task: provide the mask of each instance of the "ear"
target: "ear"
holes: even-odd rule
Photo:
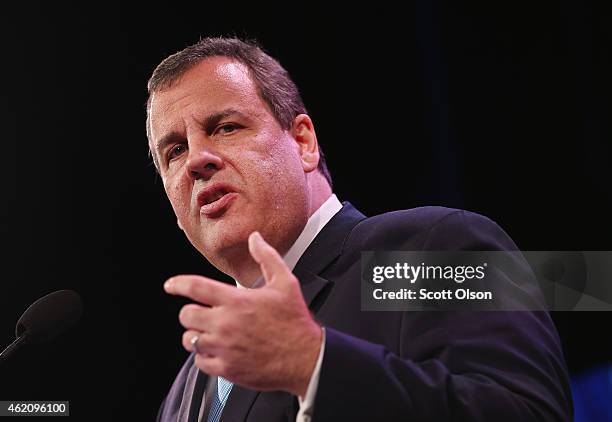
[[[296,141],[299,149],[299,153],[304,171],[307,173],[316,170],[319,162],[319,155],[318,142],[312,121],[308,115],[304,114],[301,114],[295,117],[291,131],[293,137]]]

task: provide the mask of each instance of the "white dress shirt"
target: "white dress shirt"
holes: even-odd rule
[[[334,193],[310,216],[310,217],[301,233],[293,244],[283,258],[290,270],[293,270],[299,259],[321,230],[342,207],[342,205]],[[310,422],[314,407],[314,402],[318,386],[325,345],[325,330],[323,327],[322,337],[322,341],[318,358],[309,383],[305,397],[298,397],[299,405],[299,410],[297,415],[296,422]],[[256,288],[261,286],[265,282],[262,277],[250,288]],[[240,283],[236,281],[237,287],[244,288]]]

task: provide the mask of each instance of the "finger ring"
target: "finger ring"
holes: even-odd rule
[[[190,342],[192,347],[192,351],[199,353],[198,346],[197,348],[197,343],[199,339],[199,335],[195,335],[191,338]]]

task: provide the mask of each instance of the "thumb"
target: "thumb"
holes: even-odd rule
[[[254,260],[259,264],[267,285],[276,281],[283,280],[287,280],[292,279],[293,275],[280,255],[276,250],[263,239],[259,232],[254,232],[249,236],[248,243],[249,251]]]

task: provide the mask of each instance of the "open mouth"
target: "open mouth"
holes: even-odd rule
[[[219,200],[229,192],[224,189],[225,188],[221,188],[214,191],[207,195],[204,195],[203,201],[202,205],[206,205],[211,204]]]
[[[221,216],[227,209],[232,201],[238,194],[228,187],[220,185],[214,185],[206,188],[198,194],[198,204],[200,207],[200,214],[201,214],[209,218],[215,218]]]

